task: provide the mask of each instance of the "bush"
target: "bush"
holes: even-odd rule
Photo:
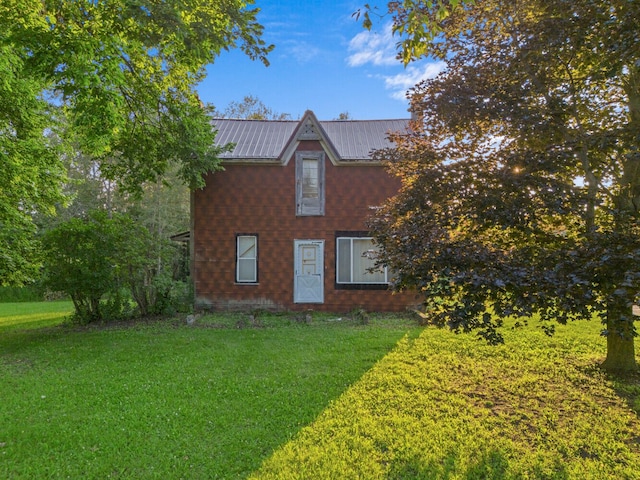
[[[45,256],[42,282],[45,287],[53,291],[64,292],[70,296],[74,305],[76,318],[83,323],[99,320],[103,318],[100,306],[103,296],[117,289],[117,279],[114,264],[117,249],[116,238],[112,222],[104,212],[94,212],[86,219],[73,218],[48,231],[43,237],[43,249]]]
[[[42,301],[44,297],[41,291],[37,288],[33,286],[28,286],[24,287],[0,287],[0,303],[17,302],[33,302]]]
[[[119,320],[126,320],[134,317],[135,313],[134,304],[130,292],[125,288],[121,287],[113,292],[108,292],[105,299],[101,303],[101,312],[104,318],[112,321]]]
[[[119,245],[117,262],[118,275],[122,283],[128,286],[132,296],[137,305],[139,314],[143,316],[173,313],[179,308],[181,283],[176,280],[175,270],[176,260],[181,254],[179,246],[167,238],[158,238],[142,225],[134,222],[130,217],[120,216],[118,219],[121,237]]]
[[[133,316],[132,301],[136,303],[138,315],[143,316],[173,313],[190,308],[185,304],[193,297],[183,281],[177,281],[174,274],[176,259],[180,254],[178,247],[168,239],[155,237],[142,225],[136,222],[128,215],[114,214],[109,218],[105,212],[93,212],[85,219],[75,218],[63,223],[45,234],[43,241],[45,260],[43,283],[46,288],[67,293],[74,303],[76,320],[82,323],[88,323],[96,320],[129,318]]]

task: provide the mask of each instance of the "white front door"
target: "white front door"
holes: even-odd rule
[[[324,299],[323,287],[324,283],[323,266],[323,252],[324,240],[294,240],[294,303],[323,303]]]

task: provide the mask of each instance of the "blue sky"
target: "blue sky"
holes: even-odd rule
[[[389,18],[376,22],[371,32],[365,31],[351,15],[366,1],[256,0],[256,6],[262,10],[258,15],[259,22],[265,27],[263,40],[276,46],[269,56],[270,66],[266,68],[260,61],[252,61],[239,50],[225,52],[207,69],[208,75],[198,88],[201,99],[223,111],[231,101],[241,102],[245,95],[257,96],[266,106],[278,113],[289,113],[293,119],[299,119],[308,108],[321,120],[335,119],[343,112],[348,112],[352,119],[375,119],[408,118],[408,102],[405,97],[406,90],[423,78],[434,75],[439,69],[439,65],[423,62],[405,67],[395,58],[395,44],[398,40],[391,36]]]

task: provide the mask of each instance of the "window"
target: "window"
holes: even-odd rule
[[[324,215],[324,152],[311,151],[313,152],[296,152],[296,214],[300,216],[311,215]]]
[[[319,192],[318,163],[317,159],[302,159],[302,198],[307,199],[319,199]]]
[[[250,235],[240,234],[236,236],[236,282],[241,283],[257,283],[258,279],[257,248],[258,235]]]
[[[376,266],[377,254],[378,248],[374,245],[372,237],[348,237],[338,236],[336,250],[336,283],[338,288],[353,285],[360,285],[383,286],[385,289],[388,282],[386,267],[382,267]]]

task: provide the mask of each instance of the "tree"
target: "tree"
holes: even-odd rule
[[[132,195],[118,187],[117,183],[102,176],[99,163],[90,157],[77,153],[62,160],[68,173],[63,189],[68,203],[57,205],[55,217],[37,215],[36,222],[41,230],[45,231],[72,218],[83,218],[94,210],[105,210],[108,214],[119,213],[129,214],[134,220],[144,226],[158,238],[167,238],[173,234],[187,230],[189,226],[190,205],[189,200],[189,188],[182,183],[178,176],[178,166],[172,166],[154,182],[147,182],[141,186],[140,195]]]
[[[375,5],[366,4],[351,15],[357,20],[362,19],[362,27],[370,31],[376,18],[381,19],[389,15],[393,17],[392,33],[400,38],[397,45],[399,50],[398,58],[406,65],[411,62],[429,54],[431,43],[441,31],[441,22],[463,5],[471,6],[475,4],[475,0],[403,0],[402,2],[396,1],[388,1],[386,10],[382,9]]]
[[[271,108],[266,106],[260,99],[251,95],[249,95],[244,97],[242,102],[232,101],[223,112],[215,114],[220,118],[245,119],[254,120],[285,120],[290,119],[290,114],[274,112]]]
[[[241,0],[183,2],[179,0],[154,1],[104,0],[4,0],[0,5],[0,158],[2,162],[0,184],[4,192],[17,182],[16,198],[1,199],[0,221],[3,225],[0,266],[2,282],[28,280],[37,264],[32,257],[35,246],[30,237],[34,229],[30,216],[36,211],[49,211],[61,198],[60,181],[62,170],[48,134],[64,118],[66,128],[57,132],[67,145],[77,146],[82,153],[98,161],[101,177],[119,182],[122,190],[139,194],[144,182],[157,182],[171,165],[177,165],[179,178],[192,189],[203,186],[203,174],[219,168],[218,154],[223,150],[214,144],[214,133],[194,89],[205,73],[205,69],[223,50],[238,47],[251,57],[268,64],[266,56],[273,47],[261,39],[263,28],[256,20],[258,9],[249,8],[253,2]],[[27,181],[15,171],[29,171],[31,177]]]
[[[131,298],[137,303],[139,316],[164,313],[171,306],[173,290],[179,286],[173,279],[173,262],[176,257],[178,247],[167,238],[158,238],[141,223],[134,220],[130,215],[102,210],[94,210],[82,218],[76,217],[63,222],[47,231],[43,236],[44,260],[43,285],[51,291],[66,293],[73,301],[76,319],[84,323],[102,320],[110,320],[129,314],[127,306]]]
[[[30,217],[33,211],[51,212],[55,203],[64,201],[60,186],[64,176],[64,171],[59,161],[61,150],[55,136],[58,125],[56,121],[57,109],[47,104],[40,96],[41,82],[39,78],[25,78],[26,63],[13,50],[2,43],[4,32],[0,32],[0,267],[0,285],[21,284],[28,281],[37,274],[38,254],[34,241],[35,227]]]
[[[488,0],[455,8],[441,19],[437,8],[423,4],[396,17],[396,22],[420,16],[439,25],[438,35],[424,40],[421,49],[405,52],[405,57],[425,52],[448,63],[446,70],[434,79],[423,82],[411,92],[412,111],[418,115],[414,134],[393,136],[398,148],[377,153],[379,158],[391,161],[391,171],[402,179],[401,192],[380,209],[371,226],[381,249],[381,261],[396,272],[395,288],[414,288],[425,294],[425,305],[435,322],[464,330],[476,329],[491,342],[500,342],[500,315],[538,316],[544,321],[602,318],[608,351],[603,367],[609,370],[636,370],[634,343],[635,330],[631,307],[640,292],[640,54],[638,43],[640,8],[637,2],[545,0],[521,1]]]
[[[73,218],[48,231],[44,236],[43,243],[45,255],[43,279],[44,286],[54,292],[64,292],[72,299],[75,309],[75,316],[79,321],[86,323],[104,319],[100,304],[104,296],[119,289],[116,265],[114,264],[119,248],[117,225],[107,217],[106,212],[93,212],[85,219]]]

